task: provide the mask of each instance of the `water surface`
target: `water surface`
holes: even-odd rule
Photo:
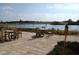
[[[65,25],[56,25],[44,24],[12,24],[14,25],[18,28],[40,28],[45,27],[47,29],[53,29],[51,28],[57,29],[64,30]],[[69,25],[69,30],[78,31],[79,31],[79,25]]]

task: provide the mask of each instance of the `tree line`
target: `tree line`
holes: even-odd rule
[[[69,25],[79,25],[79,20],[75,21],[71,20],[73,19],[68,19],[67,21],[63,21],[59,22],[60,21],[55,21],[50,24],[55,25],[64,25],[66,23]]]
[[[63,24],[68,23],[68,25],[79,25],[79,20],[75,21],[71,20],[73,19],[69,19],[66,21],[60,21],[62,22],[58,21],[50,21],[52,22],[46,21],[24,21],[20,19],[19,21],[4,21],[6,22],[1,21],[0,23],[6,23],[10,24],[15,23],[22,24],[26,23],[31,24],[45,24],[58,25],[65,25]]]

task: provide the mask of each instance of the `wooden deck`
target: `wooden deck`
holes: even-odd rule
[[[26,32],[22,32],[22,38],[20,38],[17,40],[10,41],[8,42],[0,43],[0,54],[3,55],[44,55],[51,51],[57,43],[59,41],[60,41],[64,40],[64,36],[60,35],[62,36],[57,35],[53,35],[49,36],[48,35],[44,35],[44,37],[38,38],[33,38],[31,37],[35,35],[35,33]],[[67,40],[71,41],[75,41],[79,42],[79,37],[77,36],[68,36],[68,39]]]

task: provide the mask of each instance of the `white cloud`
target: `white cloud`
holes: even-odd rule
[[[17,19],[15,20],[22,18],[20,19],[27,20],[41,20],[45,21],[43,20],[48,21],[56,21],[54,20],[62,21],[70,18],[73,19],[77,20],[79,17],[79,4],[53,4],[49,5],[46,5],[46,8],[49,8],[47,10],[47,14],[46,12],[42,13],[44,12],[35,12],[37,13],[33,12],[33,13],[29,11],[24,10],[26,11],[21,10],[23,11],[19,10],[17,10],[13,8],[10,6],[6,6],[2,7],[2,11],[0,11],[0,13],[2,13],[7,16],[4,18],[7,18],[7,20],[10,19],[10,20],[14,18],[15,19]],[[51,11],[53,12],[48,12]],[[45,8],[45,10],[46,10],[46,9]]]
[[[51,5],[47,5],[46,8],[51,9],[54,7]]]
[[[56,20],[60,21],[67,20],[71,18],[72,19],[75,21],[78,19],[79,19],[79,15],[78,17],[79,14],[69,14],[63,13],[65,14],[61,13],[54,13],[56,14],[48,13],[33,13],[31,14],[21,14],[19,17],[25,20],[38,20],[45,21],[43,20],[48,21],[58,21]]]
[[[15,18],[14,11],[14,9],[12,7],[8,6],[2,6],[4,7],[0,7],[0,16],[1,18],[0,19],[9,21],[10,20]]]
[[[13,10],[13,8],[9,6],[5,6],[1,9],[6,10]]]
[[[59,10],[65,10],[63,11],[68,10],[79,10],[79,4],[72,4],[74,3],[70,4],[72,3],[68,4],[69,3],[65,4],[66,3],[62,4],[54,4],[54,8],[57,8]]]
[[[9,14],[13,13],[13,8],[9,6],[5,6],[2,8],[2,12],[6,15],[11,15]]]

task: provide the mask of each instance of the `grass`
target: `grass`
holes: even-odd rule
[[[21,31],[31,32],[35,32],[36,29],[32,28],[16,28]]]
[[[64,30],[58,30],[52,29],[48,29],[47,32],[50,32],[54,34],[60,35],[64,35]],[[19,30],[29,32],[36,32],[36,28],[16,28]],[[75,35],[79,34],[79,32],[77,31],[70,31],[69,30],[68,35]]]

